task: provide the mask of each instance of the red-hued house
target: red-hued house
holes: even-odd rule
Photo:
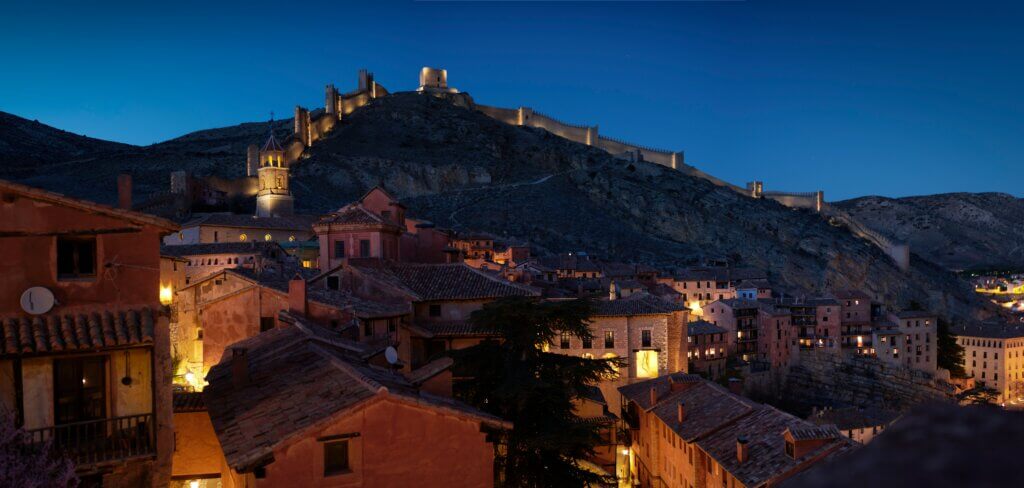
[[[446,261],[445,249],[448,245],[448,235],[427,222],[406,218],[404,205],[381,188],[375,187],[360,199],[320,218],[313,226],[320,243],[321,269],[332,269],[348,258],[376,258],[390,260],[412,262],[441,263]]]
[[[230,353],[208,374],[209,385],[203,393],[212,424],[226,461],[220,477],[224,487],[297,486],[364,487],[488,487],[494,485],[494,433],[511,428],[511,424],[445,396],[426,392],[419,378],[368,364],[360,354],[361,344],[346,340],[328,330],[282,313],[286,325],[233,345]]]
[[[115,486],[167,486],[173,435],[170,405],[170,364],[167,314],[160,302],[160,238],[179,229],[173,222],[129,210],[114,208],[0,180],[0,345],[0,404],[17,414],[18,420],[36,441],[51,439],[70,453],[84,482]]]

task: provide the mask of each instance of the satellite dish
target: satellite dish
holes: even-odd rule
[[[396,349],[392,346],[388,346],[385,350],[385,358],[389,364],[394,365],[398,363],[399,359],[398,353]]]
[[[53,307],[55,303],[55,299],[53,293],[46,288],[37,286],[26,289],[21,296],[20,303],[23,310],[28,313],[34,315],[40,315],[49,312]]]

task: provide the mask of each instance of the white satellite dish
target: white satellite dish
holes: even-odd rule
[[[393,365],[397,364],[399,360],[398,351],[392,346],[388,346],[385,350],[384,354],[386,359],[388,363]]]
[[[23,310],[28,313],[34,315],[44,314],[50,311],[53,307],[55,303],[55,299],[53,293],[46,288],[37,286],[26,289],[21,296],[20,303]]]

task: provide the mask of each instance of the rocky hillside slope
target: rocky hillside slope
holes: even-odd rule
[[[936,263],[951,269],[1024,268],[1024,199],[1001,193],[951,193],[895,199],[872,196],[843,201],[836,204],[873,229],[907,242],[916,253]]]
[[[964,284],[943,269],[915,256],[911,271],[902,274],[879,249],[808,211],[790,209],[768,200],[753,200],[705,181],[654,164],[624,162],[598,150],[551,135],[543,130],[507,125],[438,98],[404,92],[380,99],[355,112],[294,167],[292,186],[300,211],[319,212],[338,208],[379,183],[409,204],[410,214],[432,220],[440,226],[483,231],[524,239],[546,252],[587,251],[605,258],[669,266],[689,264],[710,256],[728,256],[741,263],[766,269],[775,283],[795,293],[857,286],[892,305],[905,306],[915,301],[952,316],[976,316],[982,305]],[[181,168],[198,175],[240,176],[244,168],[244,145],[262,141],[266,125],[248,124],[206,131],[144,148],[135,148],[92,165],[91,169],[67,168],[51,172],[42,164],[29,183],[112,202],[115,173],[124,169],[136,174],[137,192],[166,190],[169,171]],[[76,182],[87,178],[104,191],[92,190]],[[280,120],[278,129],[285,134],[290,122]]]

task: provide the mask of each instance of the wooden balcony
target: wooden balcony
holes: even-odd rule
[[[155,455],[155,427],[153,414],[143,414],[65,424],[28,431],[35,443],[51,441],[55,448],[64,451],[78,467],[150,456]]]

